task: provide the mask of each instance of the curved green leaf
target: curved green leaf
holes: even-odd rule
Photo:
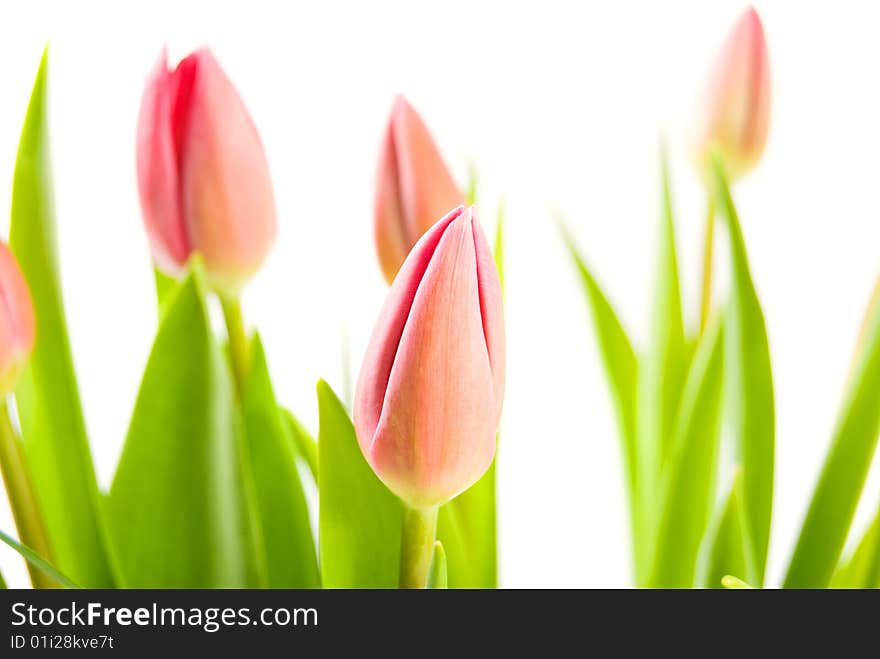
[[[309,523],[308,509],[296,465],[293,441],[275,398],[261,340],[255,334],[250,351],[250,367],[243,391],[242,405],[249,459],[255,491],[267,571],[267,585],[271,588],[312,588],[320,586],[314,541]]]
[[[827,457],[817,484],[784,582],[786,587],[824,587],[830,582],[844,545],[875,451],[880,433],[880,297],[876,297],[869,308],[862,336],[858,344],[843,403]]]
[[[14,550],[31,565],[38,569],[59,585],[65,588],[72,589],[80,588],[74,582],[63,574],[48,561],[30,548],[16,540],[2,531],[0,531],[0,540]],[[0,574],[0,589],[6,589],[5,582]]]
[[[873,521],[849,558],[844,564],[840,566],[835,574],[831,586],[839,588],[880,588],[880,509],[878,509]]]
[[[573,239],[560,219],[559,226],[567,249],[579,272],[593,320],[600,353],[616,411],[622,444],[622,450],[632,504],[637,483],[636,466],[636,404],[638,373],[638,361],[631,342],[616,313],[575,246]]]
[[[635,524],[636,570],[637,583],[645,583],[649,578],[653,558],[650,553],[655,544],[659,511],[657,507],[660,494],[662,468],[671,449],[673,431],[687,369],[688,348],[684,333],[673,218],[667,163],[665,153],[661,153],[662,215],[649,345],[640,365],[637,388],[636,463],[637,499]]]
[[[497,588],[496,507],[496,484],[495,461],[480,480],[462,494],[439,509],[437,537],[443,542],[447,561],[450,566],[449,584],[451,588]]]
[[[741,472],[739,470],[722,509],[720,517],[710,536],[707,559],[701,577],[698,582],[703,588],[722,588],[726,577],[746,574],[749,569],[744,542],[742,499],[742,481]]]
[[[716,320],[705,332],[698,346],[687,378],[674,434],[674,446],[663,475],[664,482],[653,567],[649,583],[651,587],[674,588],[688,588],[694,585],[696,565],[699,548],[708,524],[714,498],[714,485],[719,442],[721,393],[723,376],[723,360],[722,323]]]
[[[448,588],[447,568],[446,556],[444,551],[442,542],[436,541],[434,544],[427,582],[427,589],[444,589]]]
[[[249,560],[248,533],[240,468],[241,458],[236,431],[238,422],[229,366],[212,333],[206,306],[204,280],[197,265],[169,301],[146,367],[120,462],[105,504],[110,526],[117,571],[123,587],[174,588],[241,587],[247,585]]]
[[[35,81],[22,132],[14,174],[10,243],[26,278],[33,298],[37,330],[35,351],[16,391],[25,455],[44,517],[54,560],[63,571],[87,587],[111,587],[113,583],[99,512],[98,490],[84,422],[66,324],[58,258],[46,107],[47,54],[45,52]]]
[[[771,526],[774,474],[775,415],[771,360],[764,317],[750,273],[745,243],[740,224],[721,162],[715,159],[714,172],[719,211],[726,220],[729,237],[732,287],[725,324],[726,347],[725,368],[730,421],[742,470],[742,507],[749,571],[745,576],[746,581],[759,587],[763,585]]]
[[[316,441],[294,414],[285,408],[281,409],[282,416],[288,427],[288,431],[292,440],[295,453],[305,464],[308,468],[316,484],[318,477],[318,449]]]
[[[319,537],[322,580],[325,588],[398,588],[403,506],[397,497],[389,491],[373,472],[361,453],[352,423],[342,403],[327,383],[322,380],[317,385],[319,409],[319,489],[320,511]]]

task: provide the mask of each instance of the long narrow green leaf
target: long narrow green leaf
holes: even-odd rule
[[[443,542],[447,561],[449,565],[449,584],[451,588],[497,588],[496,505],[496,475],[494,460],[488,471],[476,484],[444,506],[439,511],[437,536]]]
[[[64,588],[73,589],[80,588],[73,581],[63,574],[48,561],[42,557],[30,548],[16,540],[2,531],[0,531],[0,540],[21,555],[26,561],[44,573]],[[0,575],[0,588],[6,589],[6,585]]]
[[[649,347],[640,365],[637,390],[638,403],[635,452],[636,464],[637,497],[635,527],[636,537],[636,581],[641,584],[649,580],[652,563],[651,551],[655,543],[659,511],[657,507],[660,493],[660,476],[663,465],[670,451],[675,422],[687,369],[688,349],[684,334],[673,217],[667,164],[664,152],[661,156],[662,182],[662,208]]]
[[[352,423],[342,403],[327,383],[322,380],[317,385],[320,424],[318,447],[319,451],[320,535],[319,539],[322,580],[325,588],[396,588],[398,584],[403,506],[372,471],[360,451]]]
[[[286,408],[281,409],[282,416],[288,427],[288,431],[293,442],[295,453],[299,459],[301,459],[308,468],[316,484],[318,477],[318,449],[316,441],[301,422]]]
[[[266,561],[269,588],[314,588],[320,585],[315,547],[310,527],[308,509],[296,465],[293,445],[288,426],[284,423],[272,386],[261,340],[257,334],[252,341],[249,372],[243,392],[242,403],[250,464],[252,470]]]
[[[2,573],[0,573],[0,590],[6,590],[8,587],[4,578],[3,577]]]
[[[600,353],[616,411],[631,502],[633,504],[637,484],[636,463],[636,410],[638,371],[638,361],[631,342],[616,313],[579,252],[571,235],[560,220],[559,224],[563,239],[581,278],[593,320]]]
[[[862,336],[857,347],[843,403],[827,457],[817,484],[784,582],[786,587],[823,587],[828,585],[843,548],[875,451],[880,433],[880,297],[876,297],[869,308]]]
[[[833,577],[831,585],[837,588],[880,588],[880,509],[878,509],[873,521],[865,532],[852,554],[845,563],[840,566]]]
[[[653,568],[648,584],[653,587],[674,588],[688,588],[694,585],[696,563],[700,544],[708,524],[714,498],[714,486],[719,440],[720,403],[723,377],[723,341],[722,323],[718,320],[707,329],[698,346],[686,382],[676,426],[673,449],[664,472],[660,513]]]
[[[740,469],[737,475],[721,511],[721,515],[710,537],[705,565],[697,584],[707,588],[721,588],[726,576],[734,576],[739,578],[749,570],[744,541],[742,498],[742,478]]]
[[[716,159],[714,166],[719,211],[726,220],[729,238],[732,287],[725,326],[726,345],[725,368],[730,421],[742,470],[742,506],[749,572],[745,577],[746,581],[758,587],[763,586],[771,523],[774,475],[775,411],[770,352],[763,313],[751,276],[742,230],[721,162]]]
[[[44,52],[34,85],[21,136],[13,184],[10,242],[30,288],[36,314],[37,340],[33,355],[16,391],[26,459],[45,518],[53,559],[62,570],[87,587],[111,587],[113,583],[98,507],[98,490],[84,422],[66,324],[59,267],[47,123],[46,94],[47,56]]]
[[[248,584],[249,550],[240,467],[241,456],[230,369],[210,328],[203,276],[197,264],[169,302],[149,357],[122,454],[106,503],[116,564],[121,584],[126,587],[173,588],[241,587]]]

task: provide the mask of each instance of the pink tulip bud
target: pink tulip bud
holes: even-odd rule
[[[770,86],[768,56],[765,38],[760,18],[751,6],[741,17],[730,34],[715,65],[714,71],[702,100],[703,105],[698,118],[694,144],[695,156],[701,172],[705,168],[711,151],[716,148],[724,160],[732,179],[740,177],[757,164],[764,150],[768,133],[770,106]]]
[[[142,211],[155,262],[162,271],[172,276],[178,276],[194,251],[202,255],[210,284],[220,292],[235,296],[245,280],[259,268],[273,242],[276,231],[275,206],[266,157],[258,134],[241,98],[208,49],[201,49],[182,60],[174,71],[168,71],[164,50],[146,85],[139,117],[137,144],[137,169]]]
[[[394,280],[372,336],[360,374],[356,393],[354,418],[358,441],[366,460],[386,486],[412,508],[429,508],[445,502],[474,484],[490,466],[495,452],[495,437],[503,400],[505,361],[505,338],[499,277],[485,237],[472,210],[459,207],[441,219],[418,241]]]
[[[35,317],[31,298],[27,284],[15,258],[6,244],[0,242],[0,396],[5,396],[13,390],[22,371],[30,357],[35,342]]]
[[[395,101],[381,150],[375,200],[375,238],[380,265],[387,281],[391,283],[411,249],[422,235],[433,226],[437,219],[454,207],[464,203],[464,196],[454,181],[422,119],[404,97],[398,96]]]

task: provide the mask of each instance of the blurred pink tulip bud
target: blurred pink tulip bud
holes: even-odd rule
[[[381,150],[376,187],[375,208],[375,237],[380,266],[387,281],[391,283],[408,254],[417,241],[437,220],[451,209],[464,203],[464,196],[454,181],[422,119],[404,97],[398,96],[395,100]]]
[[[418,241],[394,280],[372,336],[358,380],[354,411],[358,442],[368,463],[390,490],[413,508],[429,508],[446,502],[475,483],[491,465],[496,447],[496,433],[502,406],[505,370],[505,340],[500,280],[485,237],[472,209],[457,208],[440,220]]]
[[[6,244],[0,242],[0,396],[5,396],[13,390],[24,367],[27,363],[33,350],[35,338],[35,316],[29,289],[16,260]]]
[[[245,280],[259,268],[272,244],[276,233],[276,213],[268,166],[260,138],[243,101],[210,52],[203,48],[183,59],[173,71],[167,68],[164,49],[147,83],[140,110],[137,139],[137,169],[141,206],[156,265],[168,275],[178,276],[194,251],[202,255],[210,284],[217,291],[234,297]]]
[[[763,28],[757,12],[751,7],[742,15],[730,34],[720,54],[702,100],[702,107],[697,119],[694,147],[696,161],[701,172],[705,169],[710,152],[717,148],[728,169],[728,175],[733,179],[740,177],[756,165],[762,155],[767,139],[770,109],[770,82],[767,49]]]

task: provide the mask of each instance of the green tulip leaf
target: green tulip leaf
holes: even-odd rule
[[[745,576],[746,581],[758,587],[763,585],[770,534],[773,495],[775,426],[774,393],[770,353],[763,312],[751,277],[744,238],[721,160],[715,159],[714,172],[719,209],[727,224],[729,239],[731,270],[731,291],[725,324],[726,356],[726,392],[732,435],[735,439],[739,463],[742,468],[742,507],[749,571]]]
[[[720,433],[720,406],[723,376],[723,339],[722,324],[719,319],[708,327],[697,348],[684,388],[681,407],[675,427],[673,448],[663,475],[662,494],[653,568],[649,584],[654,587],[673,588],[688,588],[694,585],[696,564],[700,545],[708,525],[714,499],[714,485]]]
[[[784,583],[786,587],[823,587],[829,584],[843,549],[875,451],[880,433],[880,296],[876,296],[869,308],[862,336],[857,347],[842,406],[826,460],[817,484],[792,557]]]
[[[190,273],[169,300],[146,367],[119,465],[105,504],[110,526],[117,571],[123,587],[174,588],[242,587],[247,585],[251,562],[244,486],[242,482],[240,431],[229,366],[212,333],[206,303],[206,288],[199,263],[194,264]]]
[[[61,586],[69,589],[75,589],[80,588],[73,581],[63,574],[46,559],[30,548],[16,540],[2,531],[0,531],[0,540],[14,550],[30,564],[41,571],[47,576]],[[6,589],[6,583],[0,574],[0,589]]]
[[[723,587],[725,578],[731,575],[744,575],[748,569],[743,527],[742,492],[741,494],[742,478],[740,469],[737,474],[734,483],[722,509],[720,518],[710,535],[707,558],[702,571],[702,577],[697,581],[701,586],[715,589]]]
[[[293,444],[294,450],[296,455],[308,468],[316,484],[318,477],[318,449],[316,441],[302,423],[289,410],[281,408],[282,417],[288,428],[288,432]]]
[[[849,559],[839,567],[834,576],[831,585],[838,588],[880,588],[880,509],[878,509],[873,521],[862,537]]]
[[[255,492],[266,567],[267,585],[271,588],[312,588],[320,586],[315,548],[309,521],[309,512],[298,473],[290,428],[283,418],[273,390],[261,340],[257,334],[252,341],[249,372],[243,390],[242,405],[248,454]]]
[[[453,588],[497,588],[496,488],[495,461],[477,483],[456,498],[441,507],[439,512],[437,536],[443,542],[447,561],[450,566],[449,586]]]
[[[54,560],[60,569],[86,587],[109,587],[114,584],[100,515],[98,488],[88,442],[65,318],[56,233],[46,103],[47,53],[44,53],[34,85],[21,136],[13,181],[10,243],[30,288],[36,317],[37,339],[33,354],[16,390],[25,457],[43,513]]]
[[[446,557],[442,542],[436,541],[434,544],[427,582],[427,589],[448,589],[447,564]]]
[[[324,588],[394,588],[398,586],[403,505],[377,477],[364,458],[358,445],[353,425],[344,406],[328,384],[322,380],[317,385],[319,409],[318,478],[320,509],[319,537],[321,574]]]
[[[631,342],[616,313],[576,247],[573,238],[560,219],[559,226],[567,249],[578,271],[592,316],[599,349],[616,412],[622,445],[622,452],[626,472],[631,509],[631,518],[635,520],[635,493],[637,485],[636,462],[636,412],[638,369],[638,361]]]

